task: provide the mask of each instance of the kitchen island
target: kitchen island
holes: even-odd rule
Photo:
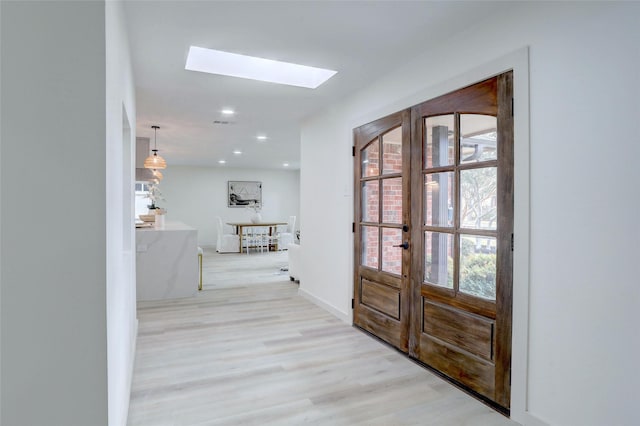
[[[183,223],[167,221],[162,228],[142,228],[136,229],[136,275],[137,301],[144,301],[190,297],[196,294],[198,289],[198,267],[197,230]]]

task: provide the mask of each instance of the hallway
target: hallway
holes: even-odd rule
[[[147,302],[139,306],[139,331],[129,419],[130,426],[271,424],[278,425],[316,424],[323,425],[502,425],[515,424],[406,358],[394,350],[341,321],[297,294],[298,287],[284,272],[279,280],[259,284],[249,276],[247,285],[238,285],[206,290],[209,280],[205,279],[205,290],[195,298],[160,302]],[[263,265],[248,275],[266,274],[271,269],[277,276],[281,254],[277,254],[269,270],[266,256],[260,260],[252,255],[221,255],[205,253],[205,278],[214,270],[247,259],[248,264]]]

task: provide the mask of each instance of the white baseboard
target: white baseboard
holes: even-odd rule
[[[329,312],[345,323],[351,325],[351,319],[349,315],[343,312],[334,306],[301,288],[298,289],[298,294],[320,307]]]
[[[136,355],[137,339],[139,323],[139,321],[136,317],[135,321],[133,337],[131,344],[132,344],[131,349],[132,353],[131,354],[131,361],[130,370],[131,374],[130,375],[131,379],[129,385],[130,388],[131,386],[135,364]]]
[[[132,345],[131,350],[132,351],[130,359],[131,359],[131,364],[129,367],[126,397],[127,395],[127,404],[126,402],[127,413],[125,417],[125,424],[128,424],[129,404],[130,404],[132,384],[133,380],[135,365],[136,357],[136,353],[138,330],[139,321],[136,317],[135,322]]]
[[[525,419],[524,425],[527,426],[550,426],[549,424],[541,420],[533,415],[529,412],[525,412],[524,421]]]

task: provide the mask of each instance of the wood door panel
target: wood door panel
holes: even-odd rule
[[[403,351],[407,352],[407,334],[401,321],[392,318],[374,309],[370,308],[360,303],[354,316],[354,324],[363,329],[373,334],[383,340]]]
[[[493,356],[493,340],[494,322],[485,318],[467,313],[447,306],[433,303],[427,300],[424,301],[423,322],[423,332],[491,361]]]
[[[446,343],[425,335],[420,340],[420,351],[427,359],[426,364],[432,367],[473,390],[491,399],[494,399],[495,389],[495,369],[494,365],[480,358],[464,352]]]
[[[400,294],[399,290],[395,289],[366,280],[363,279],[361,287],[361,303],[369,307],[377,310],[397,320],[400,320]]]
[[[495,319],[496,313],[495,303],[489,301],[479,300],[463,294],[458,294],[455,298],[451,296],[454,294],[453,290],[427,285],[422,285],[420,291],[421,296],[428,299],[455,307],[459,309],[463,310],[492,319]]]
[[[368,268],[362,267],[360,272],[360,276],[364,279],[385,285],[400,290],[402,285],[402,281],[399,277],[395,276]]]

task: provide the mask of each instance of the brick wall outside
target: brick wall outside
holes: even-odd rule
[[[379,144],[377,141],[368,145],[362,152],[362,176],[365,177],[371,176],[375,176],[379,175]]]
[[[402,172],[402,154],[400,144],[384,144],[383,146],[383,175],[380,180],[368,181],[362,185],[362,220],[368,222],[375,222],[380,223],[379,210],[382,201],[382,223],[402,224],[402,178],[384,178],[384,174],[397,173]],[[378,227],[362,227],[362,264],[377,269],[379,265],[383,271],[399,274],[402,274],[402,249],[392,246],[402,244],[402,231],[396,228],[382,228],[382,253],[378,252],[378,244],[380,236]],[[368,161],[362,165],[365,177],[379,174],[378,162],[378,143],[374,142],[363,151],[363,158]],[[382,200],[380,200],[379,187],[382,183]]]
[[[402,259],[403,249],[398,247],[394,247],[394,245],[402,244],[402,230],[397,228],[382,228],[382,271],[400,274],[402,273]]]
[[[378,232],[379,228],[370,226],[363,226],[361,229],[362,247],[361,245],[362,255],[362,265],[377,269],[379,264],[378,249]]]
[[[362,202],[362,221],[367,222],[379,222],[379,183],[378,179],[373,181],[368,181],[363,183],[361,196]]]

